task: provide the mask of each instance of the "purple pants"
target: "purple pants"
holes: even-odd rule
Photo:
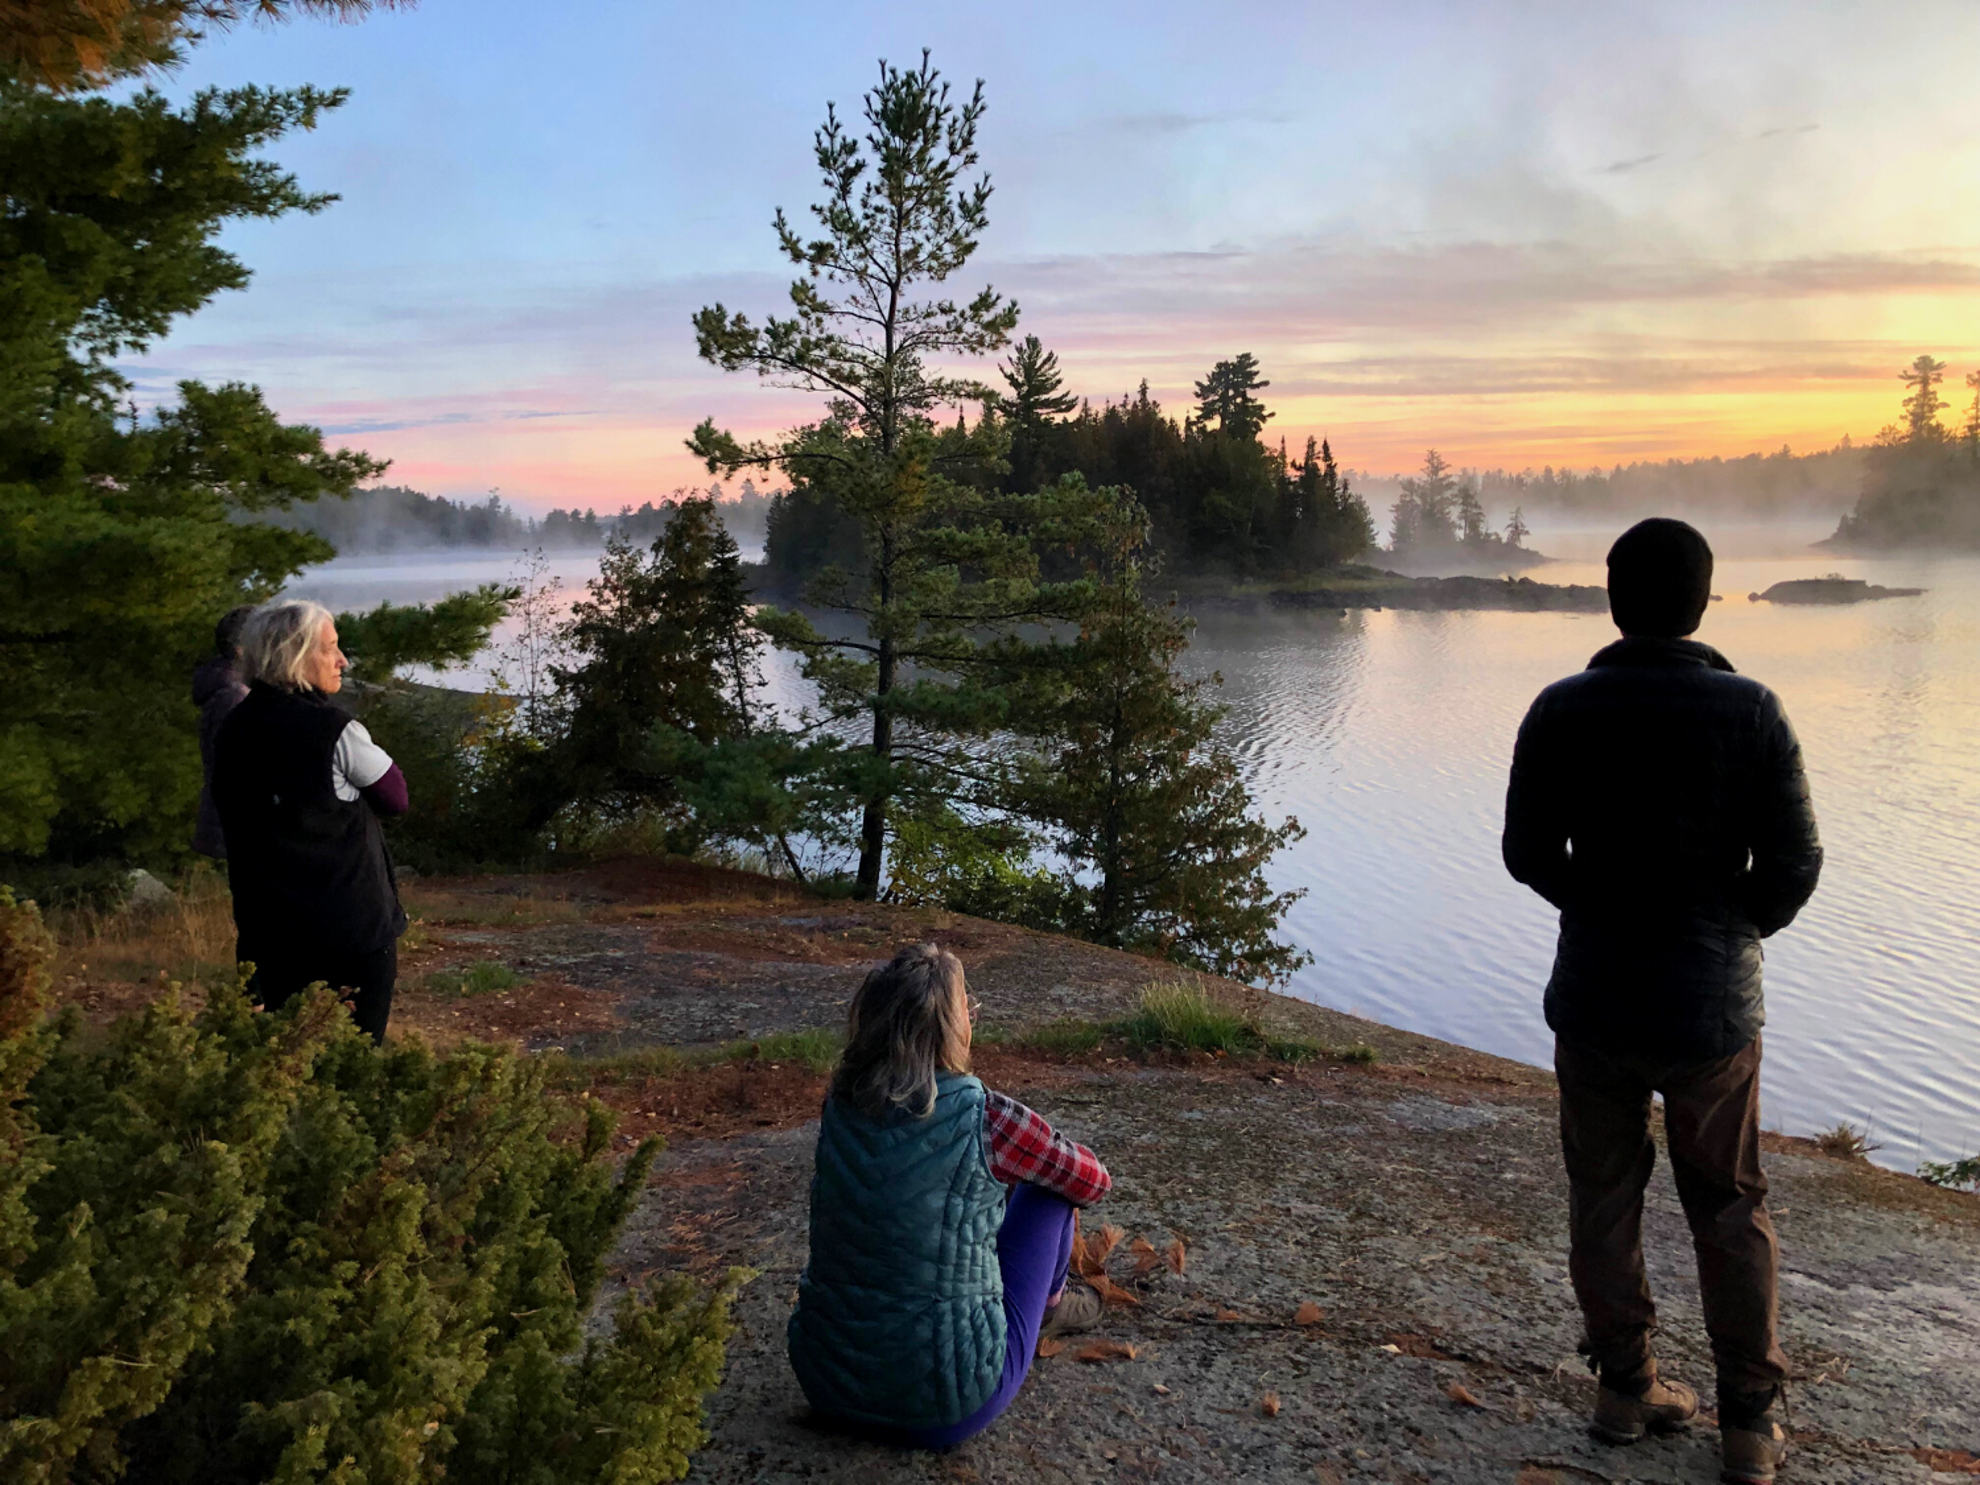
[[[1003,1282],[1007,1343],[1001,1378],[991,1397],[969,1417],[947,1427],[901,1431],[895,1441],[912,1448],[945,1450],[986,1429],[1010,1404],[1028,1374],[1049,1299],[1063,1287],[1069,1271],[1075,1208],[1062,1197],[1035,1186],[1020,1184],[1013,1189],[998,1236],[998,1253]]]

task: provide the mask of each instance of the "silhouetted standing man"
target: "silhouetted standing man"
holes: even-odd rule
[[[1557,955],[1544,1004],[1555,1035],[1563,1149],[1570,1188],[1571,1275],[1587,1329],[1583,1347],[1601,1378],[1592,1431],[1616,1444],[1687,1426],[1698,1406],[1692,1389],[1657,1377],[1650,1344],[1656,1321],[1641,1246],[1643,1195],[1656,1155],[1649,1128],[1653,1092],[1663,1095],[1670,1161],[1695,1242],[1704,1315],[1715,1355],[1726,1480],[1770,1482],[1787,1446],[1774,1409],[1788,1367],[1777,1340],[1777,1247],[1758,1155],[1762,939],[1788,925],[1813,891],[1823,861],[1798,744],[1778,698],[1707,645],[1690,640],[1708,606],[1713,557],[1704,537],[1684,522],[1653,518],[1630,528],[1608,553],[1610,611],[1624,637],[1595,655],[1586,670],[1545,688],[1522,722],[1512,767],[1502,852],[1510,873],[1561,909]]]

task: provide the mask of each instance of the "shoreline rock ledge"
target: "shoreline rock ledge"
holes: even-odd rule
[[[784,1327],[806,1250],[807,1194],[822,1077],[792,1061],[726,1061],[619,1101],[631,1131],[661,1130],[671,1142],[616,1254],[601,1305],[651,1271],[755,1267],[690,1479],[697,1482],[903,1482],[1520,1481],[1523,1485],[1716,1480],[1718,1438],[1711,1424],[1619,1451],[1586,1436],[1594,1385],[1575,1352],[1580,1327],[1566,1273],[1565,1210],[1552,1079],[1543,1071],[1287,998],[1206,979],[1283,1034],[1377,1049],[1373,1064],[1122,1055],[1117,1044],[1052,1055],[1022,1030],[1074,1018],[1101,1024],[1131,1013],[1147,983],[1178,978],[1175,967],[1077,942],[927,909],[823,901],[782,883],[699,867],[633,864],[534,878],[424,878],[412,889],[426,938],[420,963],[499,957],[534,980],[501,997],[429,998],[409,975],[405,1020],[435,1036],[504,1034],[576,1054],[712,1044],[837,1025],[862,973],[903,941],[933,937],[961,954],[984,1012],[978,1071],[1102,1153],[1117,1183],[1086,1229],[1121,1228],[1109,1273],[1132,1298],[1105,1313],[1106,1359],[1081,1360],[1079,1344],[1039,1363],[1010,1412],[984,1436],[945,1456],[902,1453],[815,1430],[784,1356]],[[1971,1479],[1980,1423],[1980,1199],[1818,1150],[1812,1141],[1767,1135],[1766,1156],[1783,1251],[1782,1338],[1794,1367],[1792,1485]],[[1664,1369],[1710,1392],[1712,1375],[1685,1224],[1661,1158],[1645,1218]],[[1137,1263],[1135,1240],[1185,1246],[1182,1269]]]

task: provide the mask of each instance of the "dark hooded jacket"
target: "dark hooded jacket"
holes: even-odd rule
[[[192,682],[192,701],[200,709],[199,740],[203,773],[203,781],[197,809],[194,849],[203,855],[223,860],[226,854],[224,835],[212,794],[214,749],[221,725],[232,710],[248,693],[248,687],[229,660],[216,656],[199,665]]]
[[[1750,1043],[1763,1024],[1761,940],[1789,924],[1816,886],[1823,858],[1797,740],[1778,698],[1766,686],[1738,674],[1712,647],[1691,640],[1629,637],[1600,651],[1584,671],[1547,687],[1533,703],[1519,731],[1508,794],[1502,853],[1509,872],[1561,909],[1557,956],[1545,999],[1547,1021],[1557,1034],[1607,1050],[1689,1061],[1728,1057]]]

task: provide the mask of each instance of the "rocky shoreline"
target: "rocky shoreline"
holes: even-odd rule
[[[937,911],[825,901],[766,878],[642,861],[556,876],[421,880],[408,891],[419,921],[402,976],[400,1025],[437,1039],[499,1037],[605,1060],[589,1092],[620,1109],[627,1137],[656,1130],[671,1141],[613,1263],[618,1284],[664,1269],[755,1268],[691,1481],[1353,1481],[1715,1480],[1718,1438],[1708,1422],[1684,1437],[1613,1450],[1583,1432],[1593,1386],[1576,1355],[1551,1078],[1544,1072],[1238,985],[1215,985],[1285,1034],[1376,1049],[1374,1063],[1123,1056],[1109,1043],[1055,1052],[1026,1028],[1104,1023],[1133,1010],[1143,986],[1177,972],[1150,960]],[[821,1074],[792,1053],[807,1032],[836,1028],[858,977],[899,942],[939,939],[964,958],[987,1028],[978,1070],[1103,1153],[1117,1186],[1092,1220],[1122,1229],[1110,1273],[1133,1298],[1108,1312],[1109,1359],[1082,1361],[1074,1349],[1039,1363],[1010,1414],[985,1436],[948,1455],[905,1454],[816,1432],[783,1356],[783,1325],[805,1249],[806,1200]],[[1980,1201],[1771,1134],[1767,1153],[1785,1256],[1783,1326],[1797,1379],[1792,1398],[1798,1448],[1784,1482],[1949,1481],[1980,1471],[1980,1260]],[[1685,1227],[1665,1168],[1653,1184],[1647,1228],[1668,1370],[1709,1387],[1710,1368]],[[517,987],[481,997],[435,993],[436,971],[489,959],[515,970]],[[1133,1239],[1184,1244],[1182,1272],[1133,1260]]]

